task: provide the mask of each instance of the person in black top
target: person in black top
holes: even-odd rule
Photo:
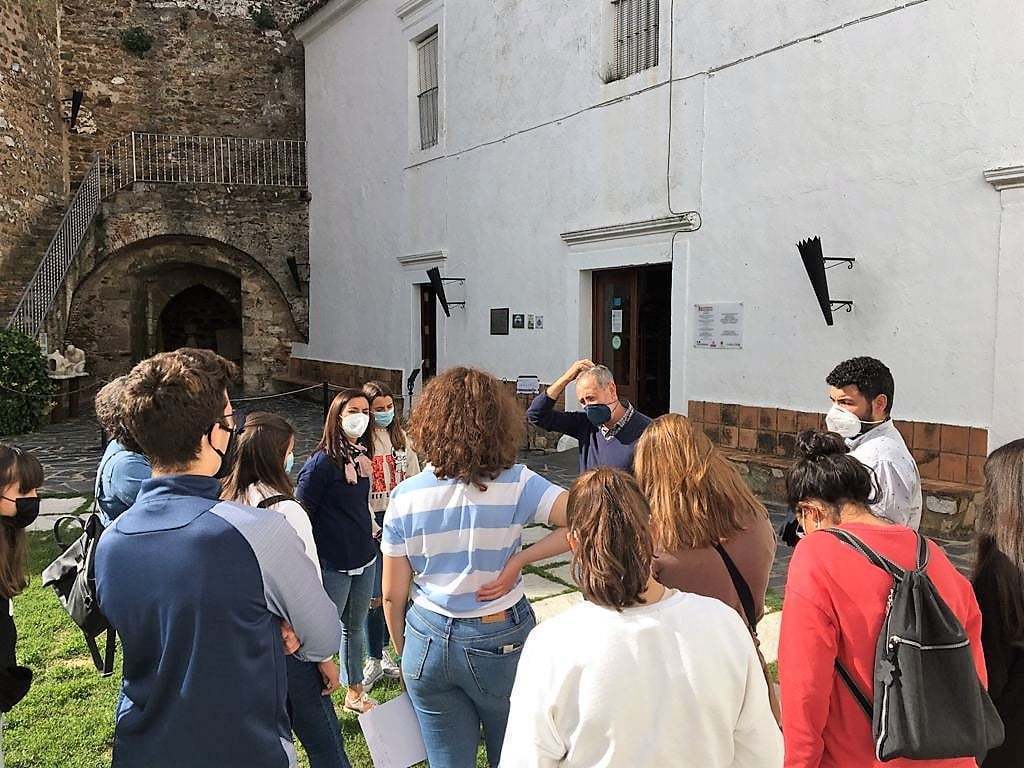
[[[29,669],[17,665],[15,649],[17,637],[11,602],[28,584],[26,572],[27,540],[25,530],[38,516],[40,502],[36,491],[43,483],[43,468],[36,457],[15,446],[0,443],[0,712],[7,712],[25,696],[31,683],[32,674]],[[0,749],[0,765],[3,765],[2,747]]]
[[[994,451],[985,464],[986,495],[977,525],[977,556],[973,584],[982,614],[982,640],[989,682],[989,692],[1004,722],[1006,736],[1003,745],[989,752],[983,763],[983,768],[1020,768],[1024,763],[1024,484],[1024,439],[1019,439]]]

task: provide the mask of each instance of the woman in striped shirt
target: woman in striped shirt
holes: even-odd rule
[[[384,556],[383,591],[387,622],[401,661],[402,674],[418,718],[432,768],[473,768],[482,724],[490,766],[498,764],[508,716],[510,696],[521,650],[536,621],[517,571],[527,563],[568,550],[565,532],[560,529],[521,553],[521,529],[533,522],[565,527],[566,492],[514,460],[524,436],[524,419],[512,396],[496,378],[480,370],[458,367],[430,381],[412,415],[411,433],[419,451],[429,460],[422,473],[401,483],[393,492],[384,522],[381,550]]]

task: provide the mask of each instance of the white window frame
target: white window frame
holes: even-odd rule
[[[444,0],[409,0],[400,5],[396,12],[403,24],[404,35],[407,42],[408,164],[413,166],[445,155],[446,137],[445,41],[444,24]],[[419,53],[420,43],[437,34],[437,144],[425,149],[421,146],[419,89],[420,81]]]

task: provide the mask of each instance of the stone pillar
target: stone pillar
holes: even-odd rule
[[[990,451],[1010,441],[1024,436],[1024,408],[1020,407],[1024,399],[1024,345],[1020,339],[1024,326],[1024,165],[985,171],[985,179],[999,191],[1001,202],[1000,242],[997,275],[996,329],[994,347],[994,388],[989,447]]]

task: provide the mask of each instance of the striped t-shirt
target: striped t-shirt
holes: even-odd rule
[[[487,491],[456,480],[437,478],[429,463],[420,474],[404,481],[394,489],[385,517],[381,550],[386,557],[407,557],[414,572],[413,601],[426,609],[455,618],[472,618],[504,610],[516,604],[524,595],[522,580],[505,596],[484,604],[477,600],[475,592],[498,576],[511,557],[520,550],[522,528],[531,523],[547,523],[553,503],[564,490],[522,465],[515,465],[487,483]]]

